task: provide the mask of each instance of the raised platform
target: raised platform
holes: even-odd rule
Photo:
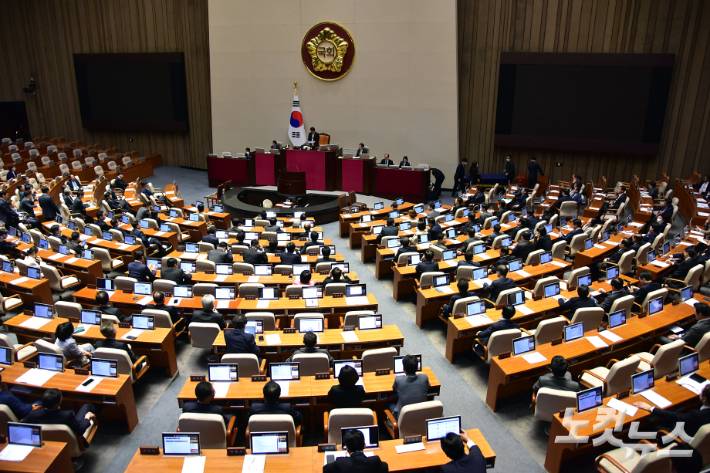
[[[289,199],[298,203],[297,207],[286,208],[274,207],[268,210],[276,212],[277,216],[284,216],[291,215],[296,211],[305,211],[307,216],[315,220],[316,224],[323,224],[339,220],[339,204],[337,195],[311,193],[307,194],[291,195],[280,193],[274,190],[262,190],[250,188],[232,188],[223,195],[222,202],[225,209],[235,218],[252,218],[259,214],[265,208],[261,205],[265,199],[269,199],[275,204]]]

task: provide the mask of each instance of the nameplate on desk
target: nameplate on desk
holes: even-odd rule
[[[253,383],[254,382],[264,382],[267,380],[267,376],[265,375],[252,375],[251,379]]]
[[[69,317],[68,320],[72,323],[80,323],[80,322],[79,318],[71,317]]]
[[[131,294],[134,292],[130,289],[123,289],[122,292],[127,294]]]
[[[255,296],[251,295],[247,295],[246,297],[245,295],[245,300],[255,300],[256,298]]]
[[[672,305],[674,306],[679,305],[681,301],[679,300],[681,299],[676,299],[672,301]]]
[[[328,275],[329,273],[329,271],[325,270],[327,271],[322,271],[318,274],[323,275]]]
[[[96,289],[96,286],[91,284],[87,284],[86,288],[87,287],[89,289]]]
[[[332,297],[335,298],[343,298],[344,296],[344,294],[340,293],[336,293],[332,294]]]
[[[342,331],[353,331],[355,330],[355,326],[354,325],[352,326],[344,326],[342,327]]]
[[[253,273],[250,271],[244,271],[242,274],[245,276],[251,276]]]
[[[315,375],[315,379],[319,380],[320,379],[330,379],[330,373],[316,373]]]
[[[617,399],[621,399],[625,398],[629,396],[629,390],[624,390],[617,393],[616,397]]]
[[[207,270],[206,269],[205,274],[215,274],[215,271],[213,270]]]
[[[227,456],[245,456],[246,454],[246,448],[244,447],[228,447],[227,450]]]
[[[317,448],[319,453],[326,452],[332,452],[337,451],[337,447],[336,443],[327,443],[325,444],[319,444]]]
[[[160,455],[160,448],[156,446],[141,446],[140,449],[140,454],[143,455]]]
[[[414,435],[412,436],[408,436],[404,437],[404,445],[417,443],[421,443],[423,442],[422,435]]]
[[[397,267],[406,267],[407,265],[407,263],[397,263]]]
[[[318,256],[318,253],[316,252],[312,253],[309,253],[308,257],[309,256],[311,257]]]
[[[431,289],[432,286],[430,285],[422,285],[421,288],[422,290],[426,290]]]
[[[75,374],[78,375],[86,376],[90,375],[89,370],[85,368],[75,368],[74,371]]]
[[[561,344],[562,344],[563,340],[562,338],[558,338],[551,341],[551,346],[555,346]]]
[[[284,328],[283,331],[284,334],[296,333],[296,329],[294,328]]]
[[[33,311],[26,309],[24,311],[23,309],[23,314],[27,316],[32,316],[34,315]]]
[[[299,241],[308,241],[308,238],[304,237],[302,237],[297,240]]]
[[[382,369],[377,369],[376,372],[376,376],[388,375],[390,374],[390,370],[389,368],[386,368]]]
[[[120,322],[119,324],[119,328],[126,328],[130,329],[131,328],[131,324],[127,323],[124,323]]]
[[[297,295],[290,295],[289,298],[291,300],[297,300],[301,297]]]
[[[666,380],[670,382],[676,380],[678,377],[678,372],[676,372],[666,375]]]
[[[33,369],[36,367],[36,363],[32,362],[23,362],[23,366],[26,368]]]
[[[453,318],[456,319],[463,318],[467,315],[464,313],[455,313],[457,314],[453,314]]]
[[[511,352],[509,350],[508,352],[504,352],[499,354],[498,357],[498,359],[505,359],[510,357],[511,356]]]
[[[288,272],[283,272],[282,271],[281,276],[290,277],[290,273]]]
[[[206,376],[204,375],[190,375],[190,381],[193,382],[199,382],[206,381]]]
[[[644,318],[648,315],[647,314],[646,312],[640,312],[638,315],[638,317],[639,319]]]
[[[281,255],[281,253],[275,253],[273,254],[277,257],[280,257]]]
[[[441,258],[435,258],[434,257],[433,262],[437,262],[436,263],[443,261],[442,260]]]

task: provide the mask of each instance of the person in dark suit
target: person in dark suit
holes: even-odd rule
[[[628,290],[624,287],[624,283],[622,279],[618,277],[614,277],[610,282],[612,288],[612,292],[608,292],[603,289],[600,289],[599,292],[603,294],[607,294],[607,296],[600,306],[607,315],[614,301],[622,297],[626,296],[630,294]]]
[[[310,232],[310,236],[311,240],[305,243],[304,244],[301,249],[301,255],[308,255],[309,252],[314,250],[310,250],[307,248],[314,246],[319,246],[323,243],[318,242],[319,233],[315,231],[311,231],[313,232]]]
[[[96,217],[94,223],[99,227],[102,232],[107,232],[112,228],[106,223],[105,219],[105,215],[103,211],[99,209],[96,213]]]
[[[270,149],[274,149],[278,150],[282,148],[281,147],[276,140],[272,140],[272,144],[270,148]]]
[[[83,436],[84,432],[89,428],[92,423],[96,422],[95,409],[93,404],[89,403],[84,403],[76,414],[70,410],[65,410],[60,408],[62,400],[62,394],[59,389],[53,388],[44,392],[42,396],[42,408],[36,409],[29,412],[21,422],[29,424],[52,425],[66,425],[73,431],[79,441],[88,447],[88,444]]]
[[[15,165],[11,165],[9,168],[9,170],[6,176],[6,180],[16,179],[17,177],[16,169]]]
[[[434,184],[430,186],[430,191],[429,200],[436,200],[441,194],[441,186],[445,179],[445,176],[442,171],[437,168],[431,168],[431,173],[435,180]]]
[[[468,159],[464,157],[458,165],[455,172],[454,179],[454,186],[452,190],[452,196],[456,195],[457,191],[463,191],[465,187],[466,183],[464,180],[465,174],[465,167],[468,163]]]
[[[570,197],[570,190],[568,189],[562,189],[560,192],[560,196],[552,207],[553,209],[560,210],[563,203],[571,201],[575,201]]]
[[[458,434],[450,432],[440,441],[442,450],[452,461],[440,467],[440,473],[486,473],[486,461],[481,452],[479,447],[471,440],[466,431],[463,430]],[[469,450],[467,456],[464,447],[464,441]]]
[[[42,210],[42,215],[45,220],[50,221],[55,220],[60,211],[53,199],[48,195],[49,189],[46,185],[41,188],[43,194],[38,199],[40,207]]]
[[[329,398],[336,408],[360,408],[366,393],[362,385],[356,385],[359,379],[359,375],[353,367],[346,365],[340,371],[338,378],[339,384],[332,386],[328,393]]]
[[[477,338],[481,344],[475,344],[475,351],[480,357],[484,357],[486,353],[485,347],[493,333],[500,330],[517,329],[521,327],[510,319],[515,315],[516,311],[514,306],[507,304],[502,308],[502,318],[477,334]]]
[[[149,218],[150,216],[150,211],[145,206],[141,206],[138,210],[135,215],[137,221],[143,220],[145,218]]]
[[[75,199],[71,194],[71,191],[67,188],[63,191],[63,196],[62,196],[64,204],[71,210],[73,206],[73,203]]]
[[[9,202],[10,196],[7,191],[3,190],[0,193],[0,220],[5,224],[5,228],[16,227],[19,220],[16,213],[11,207]]]
[[[520,258],[524,265],[528,256],[531,252],[535,251],[535,243],[531,242],[532,236],[531,232],[526,230],[522,234],[518,243],[515,247],[512,252],[512,256],[516,258]]]
[[[111,320],[103,320],[101,324],[100,331],[105,338],[97,340],[95,345],[97,349],[100,348],[107,348],[125,351],[129,357],[132,364],[135,364],[138,358],[134,353],[130,344],[116,339],[117,331],[115,326]],[[143,364],[142,364],[137,371],[139,371]]]
[[[336,267],[337,268],[332,268],[328,276],[324,280],[322,285],[324,289],[328,284],[333,283],[345,283],[349,284],[353,282],[350,279],[347,275],[343,275],[341,269]]]
[[[515,173],[515,167],[512,156],[510,154],[506,156],[506,162],[504,172],[508,185],[514,182],[516,174]]]
[[[156,277],[156,269],[154,265],[146,266],[145,264],[146,260],[143,252],[139,250],[135,252],[135,260],[129,263],[128,266],[129,277],[136,278],[140,282],[152,282]]]
[[[357,148],[355,156],[358,157],[362,155],[369,155],[369,149],[365,147],[364,143],[359,143],[358,150]]]
[[[141,241],[149,253],[154,251],[161,252],[162,250],[162,246],[159,240],[151,236],[152,237],[147,236],[141,229],[138,219],[132,223],[132,230],[130,234]]]
[[[229,250],[228,244],[225,241],[219,242],[217,248],[209,251],[207,259],[218,264],[227,264],[233,262],[233,256]],[[251,261],[247,261],[247,252],[255,251],[251,249],[249,250],[245,250],[243,255],[244,261],[254,265]],[[264,263],[268,263],[268,258],[262,249],[261,256],[267,261],[263,261]],[[256,241],[258,247],[258,240],[253,240]]]
[[[682,339],[687,347],[694,348],[706,333],[710,332],[710,306],[704,302],[699,302],[694,305],[696,321],[692,326],[679,335],[677,334],[673,334],[666,336],[657,337],[657,341],[662,344],[667,344],[679,339]]]
[[[249,147],[246,147],[245,150],[244,154],[246,159],[248,160],[252,158],[252,153]]]
[[[212,244],[214,248],[217,248],[219,244],[219,241],[216,236],[216,230],[214,226],[210,226],[207,230],[207,234],[206,236],[202,238],[202,242]]]
[[[83,189],[77,192],[77,197],[73,199],[71,210],[71,214],[80,214],[83,220],[87,221],[87,223],[93,223],[93,218],[89,217],[86,211],[86,209],[82,200],[83,196]]]
[[[98,291],[95,296],[95,300],[98,305],[99,306],[95,308],[105,314],[116,316],[120,322],[125,323],[130,323],[132,319],[132,316],[127,316],[119,309],[111,306],[109,302],[109,294],[105,291]]]
[[[76,255],[80,255],[83,248],[83,244],[80,238],[80,234],[74,230],[70,236],[70,237],[66,244],[67,248],[71,251]]]
[[[409,161],[407,156],[403,156],[402,160],[399,165],[399,168],[406,167],[411,167],[411,163]],[[388,154],[387,156],[389,156]]]
[[[500,263],[496,268],[496,276],[499,278],[490,284],[486,283],[482,289],[489,292],[489,298],[495,305],[500,293],[505,290],[514,288],[515,284],[514,280],[506,277],[508,272],[508,267]],[[488,301],[485,305],[489,306]]]
[[[618,265],[619,262],[624,254],[631,251],[632,240],[628,238],[624,238],[620,243],[618,251],[600,262],[597,262],[589,265],[591,275],[593,280],[598,280],[601,275],[601,271],[604,271],[613,265]]]
[[[303,421],[303,414],[298,410],[293,408],[290,403],[280,402],[281,387],[274,381],[270,381],[265,384],[263,391],[264,398],[266,402],[254,402],[249,410],[247,419],[253,415],[260,414],[286,414],[292,416],[295,426],[301,425]]]
[[[198,383],[195,389],[195,395],[198,401],[185,401],[183,405],[183,413],[210,414],[222,415],[225,425],[225,429],[228,426],[230,421],[234,416],[230,414],[226,414],[221,406],[211,404],[215,396],[214,386],[209,382],[203,381]]]
[[[668,280],[671,279],[682,281],[685,279],[691,269],[700,264],[696,259],[697,254],[695,248],[691,246],[687,246],[684,252],[684,259],[674,264],[672,268],[672,272],[668,275],[660,279],[667,286],[674,289],[680,289],[685,285],[681,282],[673,281]]]
[[[492,248],[493,243],[497,237],[503,235],[500,224],[497,224],[493,226],[493,232],[486,238],[485,243],[487,247]]]
[[[382,230],[379,235],[377,235],[376,241],[378,245],[380,245],[383,237],[388,236],[397,236],[399,232],[398,226],[395,226],[395,220],[391,217],[386,220],[386,226]]]
[[[29,217],[34,217],[34,198],[31,192],[28,193],[21,199],[18,211],[26,213]]]
[[[485,202],[485,195],[482,188],[480,187],[476,189],[476,193],[472,198],[472,203],[475,204],[481,204]]]
[[[441,315],[446,318],[452,315],[452,311],[455,304],[458,300],[468,297],[471,297],[476,295],[474,291],[468,292],[469,280],[465,278],[461,278],[457,280],[457,285],[458,293],[451,296],[449,303],[445,304],[442,308]]]
[[[269,225],[265,227],[265,231],[268,232],[272,232],[276,233],[283,232],[283,229],[279,226],[277,225],[278,219],[275,217],[271,217],[269,220]]]
[[[319,147],[319,143],[320,135],[316,132],[315,127],[310,127],[310,133],[308,134],[307,141],[313,147],[317,149]]]
[[[537,235],[535,239],[535,250],[543,250],[547,252],[551,251],[553,244],[550,237],[547,233],[546,229],[541,226],[537,231]]]
[[[509,205],[509,208],[514,211],[522,211],[526,204],[528,197],[529,199],[529,194],[528,189],[523,189],[521,193],[514,198]]]
[[[573,380],[571,374],[567,371],[568,363],[565,358],[559,355],[555,355],[551,361],[551,365],[552,373],[545,374],[539,377],[533,388],[533,390],[536,395],[540,388],[547,388],[566,391],[578,392],[581,389],[579,383]]]
[[[160,291],[153,291],[153,300],[154,302],[145,306],[148,309],[152,309],[164,311],[168,312],[169,315],[173,324],[179,321],[180,317],[177,310],[174,306],[169,306],[165,304],[165,294]]]
[[[659,194],[659,190],[655,181],[650,181],[649,184],[648,193],[652,200],[656,200],[657,199]]]
[[[532,156],[530,161],[528,165],[529,176],[528,177],[528,187],[532,189],[537,183],[537,178],[538,172],[542,176],[544,176],[544,173],[541,168],[537,161],[535,156]]]
[[[622,203],[624,203],[627,199],[626,191],[626,187],[624,186],[620,186],[620,190],[619,193],[614,201],[609,207],[611,209],[618,209]]]
[[[332,263],[336,262],[336,259],[330,257],[331,253],[331,250],[329,246],[323,246],[322,251],[321,249],[322,257],[316,259],[316,260],[315,264],[328,262]]]
[[[226,345],[227,353],[244,354],[253,354],[260,357],[260,350],[256,343],[255,336],[244,331],[247,321],[246,315],[238,314],[233,319],[229,325],[229,329],[225,330],[224,335]]]
[[[114,187],[120,188],[123,191],[125,191],[128,185],[123,179],[124,176],[123,171],[119,170],[118,174],[113,183]]]
[[[670,426],[675,427],[676,423],[684,422],[684,430],[687,435],[691,437],[695,435],[702,426],[710,423],[710,385],[705,385],[699,396],[702,403],[701,409],[695,409],[684,412],[678,412],[670,410],[657,408],[645,402],[634,402],[633,405],[638,408],[648,411],[667,422]]]
[[[300,253],[296,252],[296,246],[294,242],[289,242],[286,246],[286,251],[282,252],[280,258],[282,264],[297,264],[302,262],[302,257]]]
[[[558,303],[561,309],[570,311],[572,317],[578,309],[585,308],[591,308],[598,307],[595,298],[589,297],[590,291],[588,285],[581,285],[577,290],[578,295],[565,301],[561,298],[558,299]]]
[[[14,242],[11,242],[7,240],[9,234],[8,230],[4,228],[0,228],[0,254],[8,256],[16,259],[21,257],[20,253],[17,249],[18,243]]]
[[[218,312],[214,311],[214,296],[207,294],[202,297],[201,301],[203,309],[193,311],[191,322],[206,323],[216,323],[223,331],[227,326],[224,317]]]
[[[493,274],[497,269],[497,265],[508,265],[512,261],[516,259],[515,257],[510,254],[510,248],[507,246],[501,246],[499,250],[499,257],[498,261],[496,265],[490,265],[488,268],[488,273]]]
[[[390,157],[389,153],[385,153],[384,157],[383,158],[380,162],[379,164],[382,165],[386,165],[390,166],[394,165],[394,161],[390,159]]]
[[[474,262],[473,259],[474,255],[472,247],[471,249],[467,249],[463,254],[464,254],[464,260],[459,260],[458,265],[458,267],[468,266],[481,268],[479,267],[481,267],[480,263]]]
[[[478,224],[478,221],[473,210],[468,215],[468,221],[464,224],[461,227],[459,234],[468,234],[470,229],[474,229],[474,237],[475,235],[475,228]]]
[[[402,408],[408,405],[426,401],[428,391],[430,387],[428,376],[424,373],[417,374],[418,364],[418,360],[416,356],[409,354],[402,359],[402,365],[406,376],[399,376],[394,379],[393,390],[398,398],[396,402],[389,403],[388,408],[397,421]]]
[[[653,281],[651,273],[648,271],[641,271],[638,276],[641,286],[628,286],[635,298],[635,303],[641,305],[649,293],[662,288],[658,282]],[[635,305],[633,309],[637,310],[638,309]]]
[[[434,241],[438,239],[438,235],[442,232],[442,228],[437,222],[436,224],[435,218],[429,217],[428,216],[427,221],[429,228],[429,233],[428,231],[430,241]]]
[[[333,359],[329,353],[327,349],[317,348],[316,346],[318,339],[317,335],[313,332],[308,332],[304,334],[303,339],[304,347],[298,349],[285,361],[290,362],[294,362],[294,355],[301,354],[323,354],[327,355],[330,364],[332,365]]]
[[[35,404],[26,403],[15,396],[12,392],[0,390],[0,405],[6,405],[18,419],[22,419],[28,415],[35,407],[33,406],[42,407],[41,400],[34,403]],[[0,383],[2,383],[2,378],[0,374]],[[362,388],[362,385],[357,387]],[[359,407],[358,405],[353,407]]]
[[[474,226],[467,229],[467,233],[468,239],[464,240],[461,246],[461,250],[459,251],[464,251],[468,248],[470,244],[475,242],[479,243],[484,244],[484,241],[479,238],[476,234],[476,230]]]
[[[376,455],[368,457],[363,452],[365,445],[364,437],[363,433],[357,430],[346,431],[343,437],[343,441],[349,456],[336,458],[334,462],[327,464],[323,467],[323,473],[386,473],[389,471],[387,463],[383,461]]]
[[[416,267],[416,277],[419,279],[423,273],[435,271],[439,271],[439,266],[437,262],[433,262],[434,257],[434,253],[432,249],[427,249],[424,253],[423,259]]]
[[[632,244],[630,249],[636,252],[643,246],[644,242],[643,235],[639,234],[635,234],[631,236]]]
[[[166,260],[167,267],[161,269],[161,279],[164,279],[172,281],[179,285],[187,285],[191,283],[192,275],[182,270],[181,268],[177,267],[177,258],[168,258],[167,262]]]
[[[664,206],[656,212],[654,220],[659,216],[663,218],[663,223],[670,223],[672,219],[673,210],[672,199],[670,198],[664,198]]]
[[[570,244],[573,238],[578,235],[583,233],[582,224],[581,219],[574,219],[572,222],[573,226],[573,230],[561,238],[568,243],[566,244]]]

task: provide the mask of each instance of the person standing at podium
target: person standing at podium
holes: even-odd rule
[[[309,144],[315,147],[319,147],[319,140],[320,136],[316,131],[315,127],[310,127],[310,132],[308,135],[307,140]]]
[[[364,154],[365,155],[369,155],[369,149],[365,147],[364,143],[359,143],[359,146],[355,156],[358,157]]]

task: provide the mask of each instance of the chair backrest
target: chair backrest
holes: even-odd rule
[[[628,391],[631,387],[631,377],[635,372],[641,360],[638,356],[634,355],[619,361],[613,364],[606,377],[606,389],[603,396],[607,396],[618,393],[622,391]]]
[[[260,368],[257,356],[253,354],[226,354],[221,358],[221,363],[234,363],[238,364],[238,374],[240,378],[249,379],[251,376],[260,374]]]
[[[393,369],[394,367],[394,357],[398,355],[397,349],[393,347],[388,347],[386,348],[372,349],[363,351],[362,357],[363,361],[363,373],[374,372],[378,369],[388,368]]]
[[[236,262],[234,263],[233,264],[233,273],[236,274],[242,274],[245,272],[249,272],[254,273],[254,265],[246,263],[240,262]]]
[[[452,308],[451,313],[453,315],[461,313],[466,313],[466,305],[471,302],[478,301],[481,299],[477,296],[470,296],[472,297],[467,297],[459,299],[455,302]]]
[[[494,332],[489,339],[487,346],[488,350],[486,362],[490,364],[492,359],[500,354],[500,353],[512,351],[513,339],[521,337],[522,333],[520,329],[508,329]]]
[[[632,249],[624,253],[621,257],[618,264],[620,274],[623,275],[629,274],[632,270],[633,264],[633,260],[635,253]]]
[[[694,292],[698,291],[700,284],[702,275],[705,267],[701,264],[699,264],[690,269],[684,280],[685,286],[692,286]]]
[[[370,425],[376,425],[376,419],[372,410],[368,408],[341,408],[331,410],[328,417],[328,443],[336,443],[336,445],[342,445],[342,428],[363,426]]]
[[[567,247],[567,242],[563,240],[554,243],[552,247],[551,253],[553,258],[557,259],[564,260],[566,247]]]
[[[590,267],[583,267],[581,268],[573,269],[569,274],[567,280],[566,280],[568,287],[574,287],[574,288],[578,287],[578,278],[586,275],[590,273]]]
[[[703,460],[703,465],[706,466],[710,463],[710,424],[704,425],[698,430],[689,445],[701,453]]]
[[[212,348],[213,343],[220,331],[220,327],[215,323],[208,323],[192,322],[189,326],[189,330],[191,345],[196,348]]]
[[[109,232],[111,233],[113,241],[117,242],[124,243],[124,237],[122,232],[116,229],[110,229]]]
[[[364,315],[375,315],[377,312],[370,310],[358,310],[356,311],[349,311],[345,313],[343,321],[343,326],[358,326],[358,320],[359,316]]]
[[[193,286],[193,296],[214,295],[216,294],[216,290],[219,285],[212,283],[198,283]]]
[[[702,362],[710,358],[710,331],[702,337],[696,346],[695,349],[698,354],[699,362]]]
[[[300,320],[304,318],[308,318],[321,319],[325,323],[323,314],[315,312],[302,312],[294,315],[293,322],[293,326],[296,330],[300,331]]]
[[[651,292],[647,294],[642,304],[642,309],[644,312],[648,312],[648,307],[649,301],[661,296],[664,301],[668,295],[668,289],[662,288]]]
[[[575,201],[566,201],[568,202],[563,202],[560,207],[560,216],[565,217],[571,217],[576,210],[578,205]]]
[[[493,303],[497,306],[501,305],[506,301],[509,294],[520,291],[521,289],[517,287],[509,289],[507,289],[500,292],[497,298]]]
[[[541,255],[544,253],[544,250],[540,249],[542,250],[537,250],[530,252],[525,262],[526,266],[530,265],[539,264]],[[519,234],[521,233],[520,231]]]
[[[238,298],[243,298],[247,296],[251,296],[258,297],[258,293],[260,288],[265,288],[264,284],[258,283],[244,283],[239,286],[238,293]]]
[[[132,382],[136,382],[133,376],[132,364],[127,352],[127,351],[110,348],[97,348],[93,356],[100,359],[108,359],[117,361],[117,369],[118,373],[130,376]]]
[[[248,320],[263,320],[263,327],[264,331],[272,331],[276,330],[276,323],[275,314],[272,312],[247,312],[245,315]]]
[[[552,421],[553,416],[568,407],[572,408],[576,407],[576,393],[569,391],[552,389],[542,387],[538,392],[536,396],[535,412],[534,415],[537,419],[548,422]]]
[[[10,422],[19,422],[19,421],[12,411],[8,406],[4,404],[0,404],[0,435],[8,436],[8,432],[7,423]]]
[[[678,370],[679,364],[679,357],[685,345],[683,340],[680,339],[661,346],[657,351],[652,361],[654,372],[654,378],[658,379]]]
[[[265,432],[288,432],[289,448],[297,448],[296,430],[292,416],[287,414],[257,414],[250,417],[248,423],[248,429],[250,433]]]
[[[46,353],[59,355],[63,356],[63,352],[58,346],[43,339],[38,339],[33,343],[37,349],[38,353]]]
[[[472,280],[474,270],[479,268],[473,266],[465,265],[463,266],[458,266],[456,270],[456,278],[457,280],[462,278]]]
[[[570,256],[575,256],[576,252],[584,250],[584,243],[588,236],[583,233],[577,235],[573,237],[570,243]]]
[[[561,338],[563,334],[563,330],[567,323],[566,319],[561,316],[545,320],[539,323],[535,331],[534,338],[535,336],[535,345],[538,346],[544,344],[549,343],[553,340]]]
[[[620,298],[614,301],[608,313],[612,313],[622,309],[626,311],[626,317],[628,318],[632,317],[632,310],[635,299],[634,295],[629,295]]]
[[[562,283],[556,276],[548,276],[550,277],[545,277],[538,280],[535,284],[533,291],[533,295],[536,297],[540,297],[544,295],[544,286],[555,283]]]
[[[178,284],[174,281],[163,279],[157,279],[153,281],[153,291],[159,291],[164,293],[168,293],[172,294],[174,291],[174,287]]]
[[[204,449],[223,449],[227,448],[227,440],[226,429],[223,416],[219,414],[187,413],[182,413],[179,418],[178,427],[181,432],[196,432],[200,434],[200,447]]]
[[[604,316],[604,310],[600,307],[595,307],[593,308],[583,308],[577,309],[572,318],[569,324],[584,323],[584,332],[595,330],[600,326]]]
[[[443,416],[443,405],[440,401],[436,400],[406,405],[400,411],[398,420],[399,430],[399,437],[402,438],[409,436],[418,435],[426,436],[427,431],[426,426],[426,420],[441,417]]]
[[[285,297],[294,296],[296,296],[301,297],[302,295],[303,286],[299,285],[288,285],[285,289]]]
[[[420,286],[433,285],[433,281],[434,277],[436,277],[441,276],[445,274],[444,272],[436,271],[429,271],[431,272],[426,272],[421,275],[420,284]]]
[[[42,439],[48,441],[58,442],[67,444],[69,456],[73,458],[81,456],[81,452],[76,435],[67,425],[61,424],[44,424],[42,427]]]
[[[139,281],[135,278],[121,276],[117,276],[114,280],[116,291],[121,291],[127,289],[133,290],[134,286],[134,282],[135,283]]]
[[[331,296],[334,294],[345,294],[346,290],[347,283],[329,283],[325,288],[324,296]]]
[[[318,373],[327,373],[330,369],[330,365],[328,357],[325,353],[299,353],[293,355],[293,362],[296,362],[300,363],[299,369],[302,376],[314,376]]]

